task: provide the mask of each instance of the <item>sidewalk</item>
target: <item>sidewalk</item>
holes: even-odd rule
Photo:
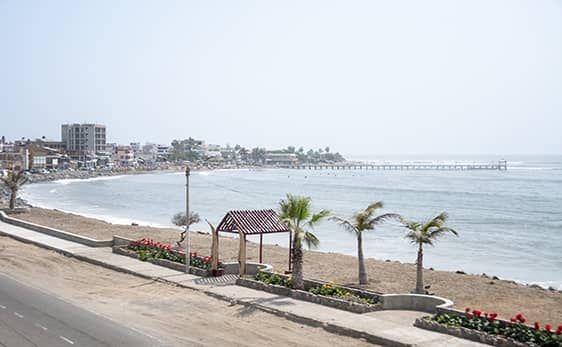
[[[365,339],[371,342],[384,345],[395,346],[483,346],[484,345],[451,336],[413,327],[413,320],[427,313],[408,311],[381,311],[364,314],[357,314],[324,306],[234,285],[235,276],[225,276],[217,278],[203,278],[112,253],[111,248],[94,248],[8,224],[0,221],[0,235],[5,235],[21,241],[35,244],[97,265],[147,278],[153,279],[204,292],[208,295],[234,303],[244,305],[247,312],[258,309],[304,324],[321,327],[333,333]]]

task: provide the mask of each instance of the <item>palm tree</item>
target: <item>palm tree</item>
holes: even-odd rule
[[[423,281],[423,244],[433,245],[433,242],[440,236],[448,232],[450,232],[457,236],[459,235],[455,230],[444,226],[444,224],[448,217],[448,213],[444,212],[434,218],[425,222],[424,224],[416,222],[406,221],[403,222],[408,231],[405,238],[409,238],[412,243],[418,245],[416,282],[415,293],[421,294],[425,293]]]
[[[359,285],[368,284],[367,273],[365,267],[362,242],[362,235],[364,231],[373,230],[375,226],[381,224],[390,219],[401,219],[400,214],[388,213],[379,215],[375,215],[376,210],[383,208],[383,202],[379,201],[370,205],[364,210],[356,212],[350,220],[345,219],[337,216],[330,218],[335,221],[341,226],[351,232],[355,233],[357,238],[358,269]]]
[[[1,178],[2,183],[9,189],[11,193],[10,197],[9,206],[10,209],[14,209],[17,195],[17,192],[21,186],[27,182],[27,178],[25,175],[23,170],[17,171],[12,170],[8,171],[7,175],[2,177]]]
[[[280,207],[281,211],[280,218],[288,227],[293,232],[292,251],[293,270],[292,281],[292,287],[296,289],[303,289],[303,251],[302,246],[304,240],[308,248],[315,247],[319,244],[318,238],[308,230],[314,227],[320,221],[329,215],[329,210],[323,210],[315,214],[311,214],[311,199],[307,197],[298,196],[287,194],[285,200],[280,200]]]

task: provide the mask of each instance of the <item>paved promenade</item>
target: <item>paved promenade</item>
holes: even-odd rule
[[[201,291],[211,296],[245,306],[241,309],[249,312],[258,309],[309,325],[321,327],[334,333],[366,339],[375,343],[392,346],[485,346],[478,343],[413,327],[414,318],[428,314],[414,311],[383,311],[359,314],[349,312],[235,285],[235,276],[225,276],[217,278],[204,278],[180,272],[124,256],[114,254],[109,247],[95,248],[68,241],[5,223],[0,220],[0,235],[4,235],[49,249],[98,265],[139,276],[173,284],[194,290]]]

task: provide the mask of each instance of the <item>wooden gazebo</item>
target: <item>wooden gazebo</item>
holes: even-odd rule
[[[281,222],[278,215],[275,210],[271,209],[265,210],[235,210],[227,212],[217,227],[217,232],[237,233],[239,235],[240,243],[239,255],[240,273],[241,275],[245,273],[246,265],[246,235],[260,235],[259,258],[259,262],[263,263],[263,234],[285,232],[289,232],[289,270],[291,270],[291,247],[292,233],[285,224]]]

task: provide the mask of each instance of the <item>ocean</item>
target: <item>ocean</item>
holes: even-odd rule
[[[398,213],[410,220],[423,221],[445,211],[449,213],[448,225],[458,231],[459,236],[447,235],[438,240],[433,247],[425,247],[424,266],[442,270],[461,270],[469,273],[494,275],[504,279],[562,289],[562,180],[562,157],[508,157],[508,171],[432,171],[302,170],[278,169],[199,171],[190,175],[190,202],[192,210],[216,225],[228,210],[278,208],[279,202],[288,193],[311,196],[314,210],[329,209],[336,215],[346,217],[376,201],[382,200],[385,204],[384,212]],[[22,189],[22,197],[36,206],[63,210],[122,224],[134,222],[145,225],[170,227],[172,214],[185,210],[185,176],[182,172],[105,177],[82,180],[66,180],[28,185]],[[406,229],[395,223],[382,225],[364,235],[364,253],[369,257],[415,263],[416,247],[404,239]],[[318,250],[356,255],[356,241],[354,236],[330,221],[325,221],[314,230],[321,242]],[[288,234],[264,235],[264,242],[286,246]],[[205,222],[193,226],[192,230],[209,231]],[[356,159],[401,161],[407,158],[363,158]],[[474,158],[480,162],[493,158]],[[468,161],[468,157],[454,159]],[[428,158],[433,161],[446,158]],[[425,160],[419,157],[410,160]]]

